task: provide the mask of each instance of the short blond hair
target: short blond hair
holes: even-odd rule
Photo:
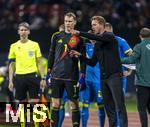
[[[91,21],[96,20],[100,23],[98,24],[103,24],[105,27],[105,24],[106,22],[104,17],[100,16],[93,16],[91,19]]]
[[[29,24],[26,22],[22,22],[18,25],[18,29],[22,26],[28,29],[29,31],[30,27]]]
[[[72,17],[74,17],[72,18],[76,21],[77,20],[76,16],[73,12],[69,12],[65,14],[65,16]]]

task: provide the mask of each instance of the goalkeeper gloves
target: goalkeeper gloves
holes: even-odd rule
[[[47,85],[50,85],[51,83],[51,69],[48,69],[46,76],[46,81]]]

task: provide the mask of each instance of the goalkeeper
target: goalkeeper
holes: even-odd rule
[[[73,127],[79,127],[80,125],[80,115],[78,101],[78,94],[79,90],[77,84],[79,77],[78,60],[79,62],[78,58],[72,57],[71,58],[68,52],[72,49],[83,53],[85,52],[82,39],[81,37],[75,35],[71,35],[70,31],[75,27],[76,22],[76,18],[75,14],[69,12],[65,15],[64,19],[65,31],[59,32],[54,33],[51,39],[51,44],[48,62],[48,70],[52,77],[51,76],[52,94],[52,98],[51,123],[52,127],[57,127],[58,125],[59,118],[60,100],[63,97],[64,89],[66,90],[69,101],[70,99],[72,114],[72,121]],[[82,60],[81,63],[81,72],[84,73],[85,69],[85,64]]]

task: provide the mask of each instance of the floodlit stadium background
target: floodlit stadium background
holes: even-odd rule
[[[50,42],[50,38],[53,32],[57,31],[59,25],[63,23],[63,17],[65,13],[70,11],[74,12],[77,16],[77,24],[76,29],[86,31],[90,30],[90,18],[94,15],[101,15],[105,17],[105,19],[113,25],[115,34],[120,36],[126,39],[131,47],[140,41],[139,36],[139,30],[143,27],[150,27],[150,12],[149,10],[150,6],[150,2],[147,0],[121,0],[123,1],[117,0],[32,0],[28,1],[20,0],[0,0],[0,44],[1,42],[0,51],[0,66],[4,65],[7,58],[9,48],[10,44],[14,42],[18,39],[17,31],[16,29],[19,22],[26,21],[30,23],[31,29],[30,39],[37,41],[40,44],[42,52],[46,58],[49,50]],[[134,87],[133,85],[128,85],[128,89],[132,91]],[[131,75],[131,82],[129,78],[130,84],[133,84],[133,78]]]
[[[47,58],[50,44],[50,40],[52,33],[58,30],[58,26],[63,23],[63,17],[65,13],[70,11],[75,13],[77,16],[77,24],[76,29],[83,30],[81,31],[86,31],[90,30],[90,18],[94,15],[100,15],[104,16],[106,20],[112,24],[114,28],[114,33],[126,39],[131,47],[140,42],[139,35],[139,31],[142,27],[146,27],[150,28],[150,0],[25,0],[0,0],[0,67],[5,65],[6,62],[10,44],[14,42],[18,39],[17,30],[17,24],[23,21],[29,22],[31,26],[31,33],[29,38],[38,42],[45,57]],[[135,93],[134,80],[134,72],[128,79],[127,91],[129,96]],[[4,99],[0,92],[1,97],[0,98]]]

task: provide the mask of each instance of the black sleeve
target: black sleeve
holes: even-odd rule
[[[114,37],[113,33],[107,32],[105,32],[101,35],[97,35],[92,33],[84,32],[80,32],[80,34],[79,35],[87,38],[91,40],[96,40],[98,44],[99,43],[106,43],[111,42],[112,39],[114,39]]]
[[[81,40],[80,45],[81,43],[80,48],[80,52],[84,57],[86,55],[86,51],[84,43],[85,40],[82,38],[81,37],[80,42]],[[84,73],[85,75],[86,69],[86,61],[85,63],[84,59],[79,59],[80,61],[80,73]]]
[[[49,53],[48,58],[48,68],[51,69],[52,69],[54,63],[55,53],[55,45],[56,47],[55,35],[52,35],[51,40]]]

